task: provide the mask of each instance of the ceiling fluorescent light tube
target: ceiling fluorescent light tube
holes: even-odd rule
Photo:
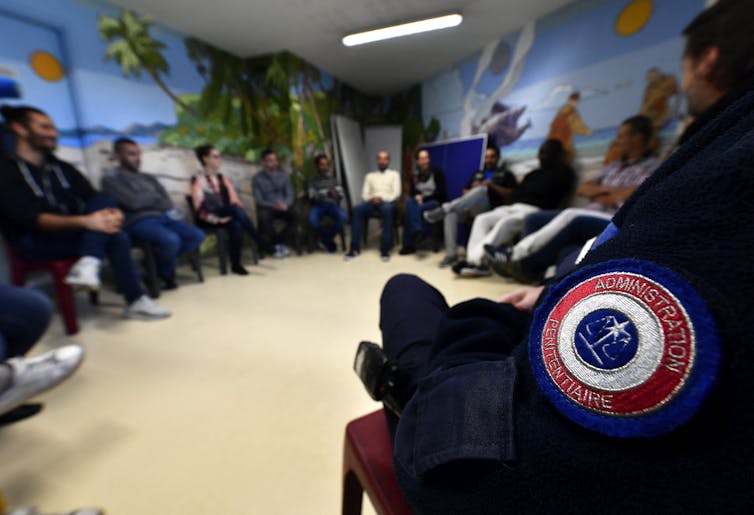
[[[389,39],[458,26],[462,22],[463,18],[461,14],[456,13],[443,16],[377,29],[359,33],[353,34],[343,37],[342,41],[345,46],[355,46],[378,41]]]

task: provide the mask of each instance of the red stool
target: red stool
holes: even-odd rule
[[[411,510],[398,486],[394,472],[392,457],[393,453],[384,412],[380,410],[349,422],[345,434],[343,469],[344,476],[342,510],[342,515],[357,515],[361,514],[363,492],[366,492],[378,515],[411,515]]]
[[[29,272],[41,270],[46,270],[52,275],[59,306],[67,334],[70,335],[75,334],[79,331],[72,288],[63,281],[77,259],[70,259],[50,261],[30,262],[23,260],[8,247],[9,261],[12,285],[23,286]],[[90,300],[93,305],[98,303],[98,292],[90,292]]]

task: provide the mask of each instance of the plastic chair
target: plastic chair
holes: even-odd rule
[[[412,512],[399,488],[395,477],[392,458],[393,454],[384,412],[380,410],[349,422],[345,432],[343,467],[343,488],[342,515],[360,515],[362,507],[363,494],[365,491],[378,515],[411,515]]]
[[[29,273],[41,270],[47,271],[52,275],[59,307],[63,319],[66,332],[69,335],[75,334],[79,331],[72,288],[63,281],[77,259],[73,259],[33,262],[25,261],[15,254],[9,246],[8,253],[12,285],[23,286]],[[90,302],[95,306],[98,302],[98,292],[89,292]]]

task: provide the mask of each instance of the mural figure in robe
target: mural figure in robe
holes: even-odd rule
[[[562,143],[565,151],[565,157],[568,164],[572,163],[575,156],[575,150],[573,142],[574,135],[582,135],[587,136],[592,134],[592,130],[584,124],[577,107],[581,94],[577,91],[571,94],[568,100],[560,109],[551,123],[550,132],[546,139],[557,139]]]

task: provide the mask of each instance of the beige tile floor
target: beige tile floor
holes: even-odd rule
[[[350,367],[358,340],[369,339],[378,342],[378,297],[388,277],[399,272],[416,273],[438,287],[451,303],[477,296],[493,298],[516,287],[499,278],[459,279],[436,267],[440,253],[423,258],[394,256],[388,264],[380,262],[374,243],[360,258],[346,264],[341,257],[321,253],[279,261],[264,259],[249,277],[219,276],[212,259],[205,260],[206,282],[198,285],[186,266],[181,271],[181,289],[164,294],[159,301],[174,311],[174,317],[162,322],[122,321],[120,298],[106,293],[99,308],[86,305],[86,296],[78,295],[82,332],[66,339],[58,317],[35,353],[71,341],[84,345],[88,357],[79,372],[67,382],[43,397],[45,411],[30,420],[0,429],[0,487],[12,505],[35,504],[48,511],[89,504],[105,507],[109,515],[278,514],[336,514],[340,511],[342,442],[345,423],[378,407],[368,397]],[[366,499],[364,513],[374,513]]]

